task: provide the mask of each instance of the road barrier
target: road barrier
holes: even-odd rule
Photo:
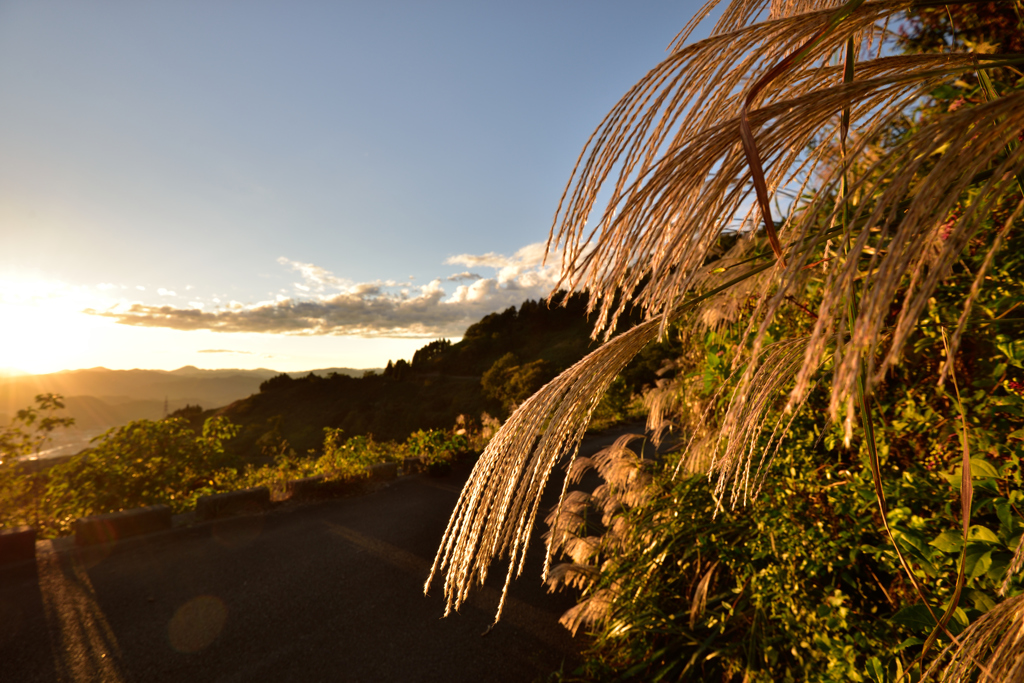
[[[152,506],[81,518],[74,522],[75,544],[81,546],[114,542],[135,536],[169,530],[172,526],[172,511],[167,505]]]
[[[404,474],[423,473],[426,469],[426,464],[425,459],[421,456],[405,457],[402,464],[402,470]]]
[[[368,469],[371,481],[383,481],[392,480],[397,477],[398,467],[398,462],[390,462],[386,463],[380,463],[370,466]]]
[[[76,519],[73,525],[75,544],[79,546],[113,543],[126,538],[170,530],[172,526],[172,511],[167,505],[157,505]],[[204,496],[198,499],[195,514],[196,521],[206,521],[228,516],[261,512],[271,508],[270,491],[266,486]],[[325,480],[322,474],[287,482],[288,498],[295,500],[310,500],[348,495],[362,490],[366,480]],[[29,527],[0,530],[0,568],[35,560],[36,529]],[[371,482],[389,481],[398,477],[399,463],[389,462],[368,466],[367,471]],[[405,458],[402,469],[405,474],[425,471],[424,458]]]
[[[22,526],[0,531],[0,568],[35,560],[36,529]]]
[[[200,521],[210,520],[232,515],[256,513],[267,510],[271,506],[270,495],[270,490],[266,487],[253,488],[204,496],[200,497],[196,506],[196,519]]]
[[[300,479],[289,481],[287,485],[290,500],[299,501],[316,500],[350,495],[362,491],[364,480],[326,480],[323,475],[317,475]]]

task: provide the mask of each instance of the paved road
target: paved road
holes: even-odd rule
[[[492,621],[503,571],[493,571],[494,586],[482,589],[462,612],[444,619],[440,585],[424,598],[421,587],[465,475],[458,472],[445,478],[407,477],[368,495],[275,510],[264,515],[237,518],[145,538],[118,548],[88,552],[41,547],[36,567],[22,576],[0,575],[0,681],[364,681],[525,682],[543,680],[555,669],[573,670],[583,639],[573,639],[557,623],[558,616],[574,603],[570,595],[548,594],[540,584],[540,545],[534,546],[524,577],[514,583],[502,622],[485,637],[480,637]],[[589,442],[588,451],[611,440],[612,435]]]

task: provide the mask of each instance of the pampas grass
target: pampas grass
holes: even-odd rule
[[[561,254],[563,286],[587,290],[604,345],[550,383],[520,407],[487,447],[464,489],[444,535],[426,587],[442,572],[448,609],[457,609],[499,556],[511,559],[504,587],[520,572],[541,496],[559,461],[572,462],[597,401],[625,364],[685,313],[690,324],[710,327],[745,318],[748,322],[723,420],[693,437],[688,468],[705,467],[718,478],[717,497],[738,505],[756,494],[789,422],[766,425],[764,416],[781,408],[792,416],[831,365],[829,416],[843,426],[848,443],[857,427],[857,410],[899,360],[936,287],[987,219],[1013,196],[1024,169],[1024,148],[1016,140],[1024,125],[1024,92],[1018,91],[938,116],[893,146],[883,137],[929,90],[963,73],[1023,63],[1023,57],[961,53],[882,56],[881,43],[889,24],[920,1],[734,0],[725,6],[709,38],[687,45],[689,34],[719,3],[711,0],[675,39],[665,60],[639,81],[601,122],[581,154],[557,210],[548,245],[550,254]],[[595,540],[572,534],[585,507],[610,502],[566,496],[566,479],[547,547],[568,550],[576,565],[551,571],[555,579],[576,584],[592,577]],[[990,670],[1017,672],[1003,657],[1003,643],[1018,638],[1020,603],[1008,601],[976,624],[980,651],[993,647]],[[822,281],[808,336],[769,343],[771,321],[800,294],[811,275]],[[610,594],[595,594],[566,620],[573,629],[598,617]],[[647,321],[619,336],[610,336],[629,305],[642,308]],[[778,226],[765,197],[788,193],[796,197]],[[997,242],[988,246],[990,261],[1024,207],[1018,196]],[[977,292],[972,291],[950,345],[952,359]],[[656,420],[678,395],[665,388],[652,403]],[[738,237],[728,253],[716,252],[722,234]],[[757,448],[760,433],[772,428],[769,451]],[[602,189],[609,202],[600,211],[595,203]]]

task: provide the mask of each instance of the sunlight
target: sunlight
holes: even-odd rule
[[[85,294],[61,283],[22,279],[0,279],[0,316],[6,333],[0,337],[0,368],[13,369],[31,373],[51,372],[65,368],[71,356],[77,356],[89,346],[91,337],[89,321],[80,312]]]

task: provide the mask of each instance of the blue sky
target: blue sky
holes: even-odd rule
[[[557,264],[540,267],[542,250],[559,197],[587,137],[623,93],[666,55],[665,48],[699,6],[696,2],[616,2],[549,0],[545,2],[175,2],[0,2],[0,313],[22,334],[0,343],[0,366],[42,372],[79,367],[269,367],[288,371],[330,366],[375,367],[410,353],[433,337],[455,337],[482,314],[546,294],[557,277]]]

